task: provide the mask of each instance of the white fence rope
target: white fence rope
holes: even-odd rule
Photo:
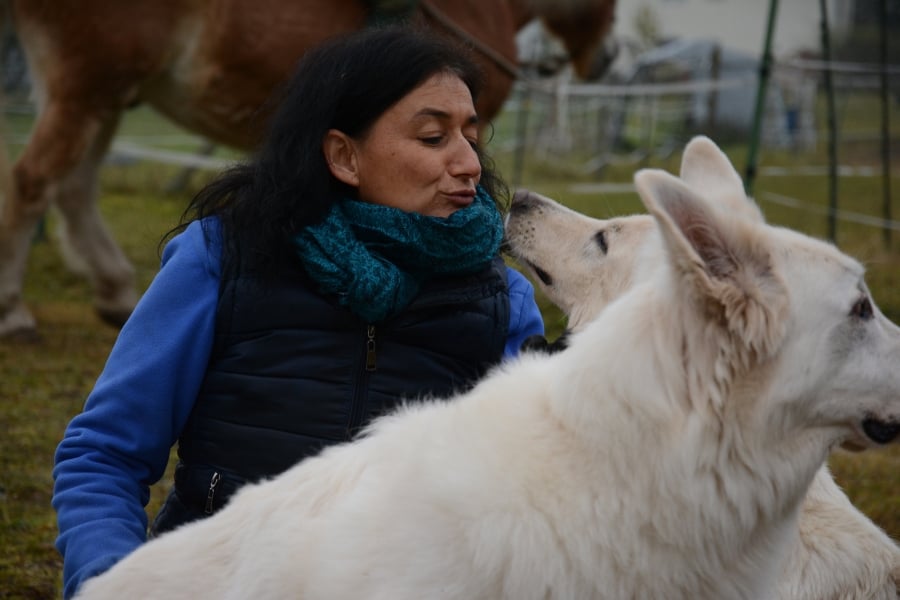
[[[836,209],[834,213],[837,220],[865,225],[882,229],[886,228],[900,232],[900,221],[886,219],[843,209]],[[829,215],[832,211],[826,206],[803,202],[798,199],[773,192],[765,191],[759,194],[760,199],[784,206],[799,209],[803,211],[820,215]]]
[[[235,160],[227,160],[190,153],[158,149],[132,142],[118,141],[113,144],[111,151],[114,155],[132,158],[143,159],[165,164],[216,171],[220,171],[234,164]]]
[[[796,198],[768,191],[762,191],[756,197],[757,201],[768,202],[814,214],[825,216],[830,214],[830,209],[825,205],[806,202]],[[627,194],[636,193],[634,185],[630,183],[584,183],[571,185],[567,189],[570,193],[582,195],[613,194]],[[900,221],[892,220],[838,208],[835,212],[835,216],[838,221],[850,222],[882,229],[886,228],[900,232]]]
[[[780,68],[819,72],[830,71],[834,73],[861,74],[879,74],[883,72],[890,74],[900,74],[900,66],[887,64],[883,65],[872,63],[849,62],[833,61],[827,62],[818,60],[806,59],[787,59],[779,61],[775,64],[776,68]]]
[[[564,94],[571,97],[606,98],[628,98],[632,97],[673,96],[701,93],[708,93],[750,86],[755,84],[755,76],[749,77],[742,76],[715,80],[697,80],[661,83],[644,83],[617,85],[608,84],[574,83],[546,81],[522,82],[519,86],[547,94]]]

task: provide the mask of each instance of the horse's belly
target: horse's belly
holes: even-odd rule
[[[307,0],[300,2],[285,3],[281,0],[258,0],[253,3],[219,1],[209,3],[217,9],[180,21],[173,55],[167,69],[143,85],[142,99],[183,127],[230,146],[248,149],[258,140],[269,112],[259,112],[280,84],[292,73],[298,61],[307,50],[333,35],[358,29],[366,23],[362,3],[355,0]]]

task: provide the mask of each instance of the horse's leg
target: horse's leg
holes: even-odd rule
[[[29,248],[39,215],[18,205],[14,191],[15,187],[8,164],[4,164],[4,178],[10,180],[8,185],[4,185],[4,194],[0,204],[0,336],[32,333],[35,328],[35,321],[22,299],[22,285]]]
[[[74,252],[75,257],[66,257],[71,265],[76,260],[80,270],[85,270],[94,291],[94,309],[103,320],[115,326],[122,326],[132,311],[138,298],[135,288],[133,267],[106,227],[97,205],[99,169],[118,125],[119,119],[117,115],[103,122],[82,161],[60,181],[59,188],[53,196],[53,201],[62,214],[61,243],[63,253]]]
[[[133,269],[103,225],[95,206],[97,173],[100,162],[117,124],[119,114],[114,112],[80,111],[78,107],[51,100],[40,111],[30,139],[22,155],[13,167],[11,193],[4,203],[0,219],[0,336],[35,331],[35,322],[22,297],[22,289],[32,236],[37,224],[54,200],[60,208],[74,247],[83,253],[96,294],[95,305],[103,317],[120,324],[137,300],[133,285]]]

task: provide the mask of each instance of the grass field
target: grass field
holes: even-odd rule
[[[91,311],[89,286],[66,270],[53,245],[53,215],[47,224],[48,240],[35,242],[30,260],[25,295],[39,321],[41,338],[31,343],[0,340],[0,598],[51,598],[59,596],[61,561],[52,544],[56,535],[55,516],[49,504],[52,485],[51,471],[54,449],[69,419],[79,411],[118,332],[100,322]],[[197,174],[184,192],[168,195],[162,190],[176,172],[176,168],[144,163],[105,167],[101,209],[116,237],[136,266],[140,288],[150,283],[158,264],[157,244],[162,234],[176,222],[190,193],[200,184],[205,174]],[[900,447],[859,455],[839,454],[832,458],[832,469],[855,503],[893,536],[900,539]],[[871,227],[841,222],[836,243],[868,265],[870,286],[885,313],[900,322],[900,240],[895,239],[892,250],[883,247],[880,230]],[[634,193],[579,194],[572,191],[571,183],[580,176],[534,165],[525,172],[523,184],[581,211],[601,217],[643,211]],[[760,198],[771,192],[798,198],[820,207],[827,196],[827,181],[822,177],[760,177],[756,189]],[[842,207],[861,213],[881,215],[879,179],[847,177],[840,180]],[[769,220],[823,237],[827,231],[824,217],[806,210],[760,201]],[[125,122],[125,134],[142,131],[166,134],[168,126],[142,118]],[[559,333],[565,324],[558,311],[541,300],[550,336]],[[605,182],[629,182],[633,167],[622,167],[605,172]],[[793,165],[798,160],[794,157],[764,152],[762,164]],[[153,512],[169,483],[167,479],[156,486],[149,511]],[[900,180],[893,178],[894,214],[900,214]],[[653,164],[676,171],[678,155]],[[510,169],[509,157],[499,157],[498,163],[504,173]],[[740,148],[729,152],[739,165],[744,158]],[[194,148],[198,142],[188,140],[179,147]],[[822,157],[814,156],[806,159],[819,162]]]

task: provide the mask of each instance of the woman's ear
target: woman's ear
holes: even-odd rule
[[[355,145],[352,139],[344,133],[335,129],[330,129],[325,135],[323,142],[323,151],[326,161],[333,176],[343,183],[357,188],[359,184],[358,164]]]

